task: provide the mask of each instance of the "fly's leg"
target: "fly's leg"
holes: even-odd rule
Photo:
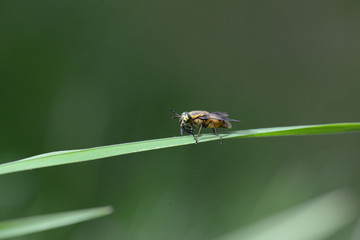
[[[186,126],[182,129],[184,129],[184,132],[188,133],[193,135],[193,129],[191,127],[187,126]]]
[[[181,134],[182,136],[185,132],[189,134],[193,134],[192,135],[194,138],[196,144],[198,143],[198,139],[200,135],[202,129],[202,125],[201,125],[197,135],[194,135],[194,125],[192,124],[189,125],[191,126],[186,125],[182,126],[181,129]]]
[[[183,136],[185,131],[186,131],[184,126],[181,126],[180,128],[180,132],[181,136]]]
[[[219,134],[217,129],[214,123],[212,122],[211,122],[213,126],[212,131],[213,129],[214,134],[215,134],[220,137],[220,143],[223,144],[223,139],[222,138]]]
[[[186,130],[187,133],[192,134],[192,135],[194,138],[197,144],[197,140],[194,134],[194,128],[192,124],[189,126],[185,126],[187,127]]]
[[[182,136],[184,132],[185,132],[192,135],[193,137],[194,135],[194,131],[193,126],[190,126],[186,125],[181,128],[182,134]]]
[[[193,135],[194,138],[194,126],[191,122],[190,124],[190,128],[189,126],[192,136]]]
[[[193,126],[189,126],[184,124],[181,124],[180,127],[180,132],[182,136],[183,136],[185,132],[190,134],[194,135],[193,132]]]
[[[194,135],[196,145],[198,142],[198,141],[202,128],[203,125],[200,125],[198,133],[196,137],[196,139]]]

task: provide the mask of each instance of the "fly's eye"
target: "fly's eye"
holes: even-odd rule
[[[187,112],[183,112],[181,115],[181,119],[185,122],[187,122],[190,118],[189,114]]]

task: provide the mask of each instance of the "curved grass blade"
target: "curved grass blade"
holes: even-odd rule
[[[3,174],[58,165],[74,163],[98,159],[126,154],[153,150],[192,144],[194,144],[194,140],[192,136],[183,136],[181,137],[175,137],[158,139],[112,145],[85,149],[53,152],[35,156],[16,161],[3,164],[0,165],[0,175]],[[235,131],[222,135],[223,139],[231,138],[250,137],[290,136],[291,135],[313,135],[335,133],[355,132],[360,130],[360,123],[336,123],[334,124],[310,125],[299,126],[281,127],[265,128]],[[219,140],[218,136],[211,134],[205,134],[200,137],[199,142],[204,142],[216,140]]]
[[[276,215],[267,218],[243,228],[242,228],[216,240],[289,240],[323,240],[328,238],[346,226],[355,221],[358,216],[359,208],[358,198],[351,191],[343,190],[337,190],[312,200],[306,202],[300,205],[284,211]]]
[[[89,220],[101,217],[109,214],[113,211],[111,207],[98,207],[100,208],[95,208],[79,210],[59,213],[43,215],[11,220],[8,220],[0,222],[0,239],[5,239],[42,231],[65,226]]]

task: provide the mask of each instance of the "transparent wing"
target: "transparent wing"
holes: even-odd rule
[[[212,112],[212,113],[217,115],[226,117],[230,115],[226,112]]]
[[[226,117],[227,115],[226,116],[224,115],[219,114],[219,112],[213,112],[208,114],[207,114],[203,116],[202,116],[198,118],[203,120],[212,119],[228,121],[233,121],[240,122],[240,120],[232,119]],[[227,114],[226,112],[225,114]]]

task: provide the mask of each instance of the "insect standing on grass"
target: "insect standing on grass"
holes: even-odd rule
[[[225,112],[210,112],[199,110],[198,111],[184,112],[181,115],[170,109],[171,112],[175,114],[174,118],[178,118],[180,123],[180,132],[182,136],[185,132],[191,134],[192,134],[195,140],[195,143],[198,143],[198,141],[202,128],[211,128],[216,135],[220,137],[221,144],[223,142],[222,138],[219,134],[217,128],[231,128],[232,126],[230,122],[231,121],[241,122],[238,120],[228,118],[229,115]],[[194,126],[200,127],[197,135],[194,135]]]

